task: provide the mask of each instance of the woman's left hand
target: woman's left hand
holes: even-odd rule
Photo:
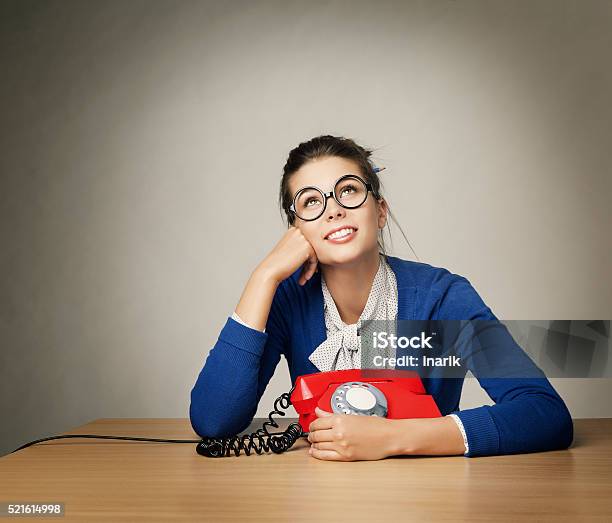
[[[318,418],[310,424],[308,440],[311,444],[310,454],[317,459],[341,461],[378,460],[393,455],[394,437],[394,427],[389,419],[373,416],[360,416],[341,414],[333,414],[323,411],[317,407],[315,411]]]

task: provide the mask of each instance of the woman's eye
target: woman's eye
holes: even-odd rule
[[[310,198],[306,201],[306,205],[307,207],[310,206],[311,203],[318,203],[318,199],[314,198]]]
[[[350,185],[345,187],[344,187],[341,192],[341,195],[343,195],[347,192],[345,191],[349,191],[348,194],[355,191],[356,190],[354,186]]]

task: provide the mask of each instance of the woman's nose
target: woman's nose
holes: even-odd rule
[[[335,218],[340,218],[346,215],[345,209],[341,206],[331,197],[328,201],[328,207],[326,210],[326,216],[327,222]]]

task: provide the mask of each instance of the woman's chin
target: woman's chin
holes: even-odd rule
[[[347,245],[333,245],[326,248],[324,256],[320,256],[321,263],[331,265],[349,264],[358,260],[364,254],[362,249],[355,248],[355,246],[345,244]]]

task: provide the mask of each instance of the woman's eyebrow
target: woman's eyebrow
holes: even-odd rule
[[[325,191],[318,186],[316,185],[306,185],[297,190],[293,195],[293,197],[300,191],[306,188],[315,188],[325,193],[333,191],[333,189],[338,181],[345,176],[349,175],[353,176],[357,176],[353,173],[351,172],[347,172],[337,177],[339,178],[336,178],[331,186],[330,191]]]

